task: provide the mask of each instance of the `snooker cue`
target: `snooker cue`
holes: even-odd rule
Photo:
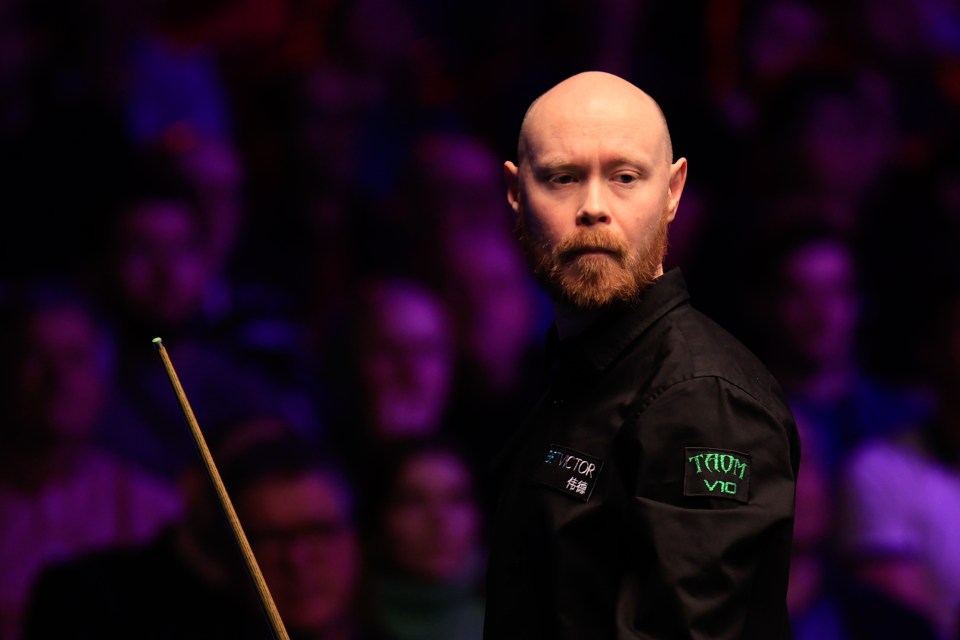
[[[290,640],[287,632],[241,525],[194,414],[161,338],[153,338],[153,343],[160,356],[176,395],[210,479],[213,484],[221,506],[229,523],[235,539],[239,547],[249,574],[254,584],[262,606],[271,626],[275,640]]]

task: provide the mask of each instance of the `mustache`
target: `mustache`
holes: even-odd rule
[[[606,252],[619,261],[625,260],[629,250],[628,243],[623,239],[612,235],[604,231],[591,229],[580,232],[573,236],[564,239],[555,246],[553,251],[557,259],[566,262],[574,259],[581,254],[587,252]]]

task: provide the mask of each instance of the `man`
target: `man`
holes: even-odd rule
[[[217,269],[210,232],[211,212],[205,205],[200,191],[176,171],[166,156],[143,156],[118,196],[115,208],[107,218],[102,247],[90,283],[96,292],[116,337],[117,385],[97,438],[99,444],[172,483],[196,458],[195,446],[185,429],[169,427],[184,421],[176,402],[170,403],[170,385],[151,350],[142,347],[158,334],[171,345],[169,349],[196,411],[212,427],[249,412],[281,413],[311,437],[319,437],[319,427],[312,414],[307,397],[279,372],[289,361],[275,351],[270,357],[255,344],[267,332],[277,338],[291,327],[277,317],[272,292],[261,296]]]
[[[754,308],[769,310],[757,319],[757,327],[762,326],[769,346],[764,360],[780,382],[794,414],[807,415],[811,440],[816,440],[827,477],[832,485],[854,448],[865,440],[902,433],[906,427],[925,422],[932,411],[928,392],[919,393],[904,385],[879,378],[865,357],[863,334],[867,328],[861,270],[854,245],[829,228],[817,223],[796,223],[764,235],[768,248],[761,257],[765,277],[755,293],[761,303]]]
[[[883,612],[900,609],[911,612],[928,626],[927,637],[960,638],[960,538],[956,535],[960,522],[960,327],[960,286],[947,278],[945,289],[931,305],[921,350],[924,354],[925,370],[936,399],[934,414],[904,431],[860,442],[850,453],[839,477],[840,516],[838,526],[840,549],[849,562],[856,580],[890,600]],[[894,637],[924,637],[914,630]]]
[[[488,568],[486,639],[680,638],[789,638],[786,599],[799,447],[795,424],[774,378],[739,342],[691,307],[680,271],[662,272],[668,226],[676,214],[687,171],[686,159],[674,160],[664,116],[651,97],[621,78],[589,71],[562,82],[531,104],[521,127],[517,164],[505,163],[509,202],[517,214],[522,240],[536,274],[554,299],[556,360],[551,386],[494,468],[502,487]]]
[[[31,596],[24,639],[44,638],[251,639],[270,637],[270,629],[209,485],[198,466],[185,470],[183,481],[188,507],[185,519],[144,545],[104,550],[49,567],[39,578]],[[338,466],[316,454],[309,444],[282,434],[294,428],[271,419],[252,418],[237,425],[214,450],[239,518],[286,629],[293,640],[357,640],[362,637],[354,614],[361,567],[361,553],[353,518],[353,490]]]
[[[46,566],[102,547],[143,542],[179,516],[183,506],[173,487],[94,445],[94,437],[102,422],[114,383],[112,339],[97,310],[83,294],[65,283],[42,283],[16,290],[0,312],[0,479],[0,638],[20,638],[21,619],[31,586]]]

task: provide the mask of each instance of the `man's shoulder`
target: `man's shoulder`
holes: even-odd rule
[[[753,447],[760,441],[768,443],[769,452],[775,449],[785,453],[778,464],[790,464],[795,471],[799,464],[799,443],[795,421],[780,384],[754,353],[721,325],[690,305],[682,305],[672,310],[659,321],[646,346],[638,351],[649,350],[657,354],[652,363],[648,357],[643,364],[654,367],[652,382],[645,390],[640,408],[644,417],[636,423],[638,427],[664,421],[671,426],[666,436],[660,439],[660,430],[647,428],[628,432],[648,440],[652,436],[672,447],[678,439],[688,439],[691,446],[737,451],[760,455]]]
[[[744,343],[715,321],[689,304],[677,307],[662,317],[650,334],[645,346],[637,346],[637,352],[652,352],[656,356],[636,359],[637,366],[652,367],[654,371],[644,395],[642,406],[648,407],[652,402],[687,397],[697,397],[698,401],[688,407],[707,412],[712,403],[724,403],[735,397],[739,407],[751,405],[756,408],[752,415],[764,415],[794,434],[795,430],[793,414],[780,384],[765,365]]]
[[[683,378],[718,377],[747,390],[756,388],[765,392],[773,385],[777,394],[781,395],[780,389],[769,370],[743,342],[711,318],[690,305],[681,305],[665,315],[655,338],[661,342],[665,361],[673,361],[681,367],[675,374]]]

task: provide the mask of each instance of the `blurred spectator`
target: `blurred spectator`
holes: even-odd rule
[[[354,190],[362,186],[369,177],[364,175],[366,161],[378,161],[365,153],[370,145],[372,119],[377,107],[379,85],[366,80],[356,70],[327,62],[305,70],[296,78],[294,110],[295,125],[292,152],[300,164],[298,168],[304,172],[303,180],[316,180],[319,175],[326,182],[339,185],[341,189]]]
[[[865,207],[894,165],[897,115],[891,80],[880,71],[869,68],[804,68],[781,85],[763,106],[763,119],[752,131],[752,142],[744,168],[757,194],[768,202],[795,199],[801,206],[776,210],[775,214],[794,214],[784,218],[784,224],[811,221],[831,226],[850,239],[856,239],[863,229]],[[772,213],[764,207],[758,214],[765,219]]]
[[[397,186],[397,170],[416,132],[440,120],[457,120],[451,106],[453,84],[443,69],[443,55],[434,39],[424,32],[420,11],[422,3],[396,0],[338,0],[330,4],[329,22],[323,34],[328,54],[316,65],[305,70],[296,81],[294,115],[297,119],[295,149],[303,155],[309,180],[320,176],[350,191],[361,191],[378,203],[389,197]]]
[[[864,444],[854,452],[845,468],[841,536],[844,550],[858,578],[901,605],[922,615],[941,638],[956,638],[960,632],[960,521],[960,474],[957,469],[960,458],[960,290],[955,289],[947,295],[928,336],[929,362],[938,401],[936,414],[900,437],[880,439]]]
[[[514,226],[512,214],[503,196],[504,188],[502,161],[484,140],[456,129],[444,130],[437,126],[416,136],[411,143],[409,154],[401,166],[397,189],[381,214],[383,224],[375,230],[372,239],[376,255],[371,258],[382,262],[386,268],[398,264],[404,265],[423,277],[435,281],[441,278],[449,256],[443,247],[449,238],[461,234],[492,230],[510,232]]]
[[[758,124],[759,112],[769,95],[779,89],[795,73],[816,63],[825,54],[828,22],[822,4],[808,0],[742,0],[725,6],[717,5],[708,10],[709,25],[714,28],[709,34],[709,45],[712,51],[711,78],[718,108],[728,129],[738,137],[750,132]]]
[[[295,291],[277,280],[275,273],[262,267],[267,257],[242,253],[252,234],[261,232],[249,226],[247,169],[236,146],[214,139],[196,139],[185,149],[157,151],[159,165],[164,159],[194,195],[204,233],[203,249],[209,266],[209,276],[202,302],[203,321],[217,329],[207,333],[209,339],[225,340],[229,349],[240,359],[266,372],[282,385],[293,387],[305,382],[307,359],[301,354],[305,337],[297,315],[300,311],[290,297]]]
[[[0,638],[18,640],[21,612],[34,579],[45,566],[95,548],[144,540],[179,514],[181,506],[174,489],[91,444],[113,387],[112,345],[107,331],[87,301],[74,291],[55,285],[28,288],[8,301],[1,337],[4,356],[0,381],[0,515]]]
[[[453,230],[485,228],[508,229],[513,228],[513,216],[503,196],[504,187],[502,161],[486,141],[476,136],[454,130],[425,132],[416,139],[411,150],[410,164],[405,173],[404,186],[407,192],[404,210],[423,217],[443,237]]]
[[[441,294],[449,310],[456,350],[457,366],[449,427],[468,443],[472,461],[485,464],[496,453],[540,388],[541,346],[550,318],[548,301],[532,280],[513,232],[514,218],[505,200],[502,162],[485,140],[462,131],[437,129],[417,136],[401,175],[402,189],[388,208],[388,219],[379,237],[392,264],[404,264]]]
[[[441,287],[452,315],[457,351],[457,367],[448,425],[466,445],[472,463],[483,473],[542,392],[546,366],[542,348],[550,317],[547,299],[531,278],[516,239],[505,231],[493,227],[485,229],[457,229],[449,231],[438,251],[446,265],[440,273]]]
[[[344,319],[345,338],[341,341],[339,354],[327,364],[326,374],[331,390],[338,400],[334,423],[340,431],[332,434],[352,468],[358,471],[366,466],[363,462],[372,449],[393,441],[436,433],[441,430],[449,404],[455,369],[455,355],[451,322],[442,300],[422,284],[396,276],[374,277],[359,286],[354,302]]]
[[[857,265],[848,243],[837,233],[818,224],[783,227],[776,237],[762,236],[767,245],[758,271],[766,282],[755,291],[756,330],[760,333],[768,361],[783,387],[793,408],[809,418],[809,440],[815,441],[828,475],[831,479],[851,449],[866,438],[901,430],[920,419],[930,410],[924,394],[890,384],[876,377],[863,366],[859,331],[861,326],[862,296]]]
[[[338,2],[329,36],[333,58],[341,65],[355,73],[376,97],[377,119],[371,123],[374,130],[387,135],[385,139],[372,138],[380,153],[392,156],[397,149],[392,143],[405,138],[404,131],[419,131],[423,126],[458,117],[452,108],[458,85],[448,69],[444,58],[446,54],[437,31],[431,32],[425,28],[426,22],[433,17],[436,8],[428,1],[406,2],[399,0],[352,0]],[[375,189],[378,185],[368,184]]]
[[[298,387],[297,350],[297,327],[265,297],[246,300],[240,289],[219,271],[209,241],[209,218],[196,189],[161,158],[156,166],[148,163],[133,177],[103,235],[104,247],[89,284],[99,294],[118,339],[119,391],[100,437],[103,444],[155,472],[173,479],[196,455],[167,376],[149,342],[156,336],[162,337],[200,423],[210,428],[251,412],[281,412],[308,437],[321,437],[310,401]],[[287,346],[277,354],[257,336],[266,328],[286,333]]]
[[[846,618],[848,604],[840,565],[835,557],[834,534],[836,518],[836,505],[831,488],[831,482],[808,419],[800,412],[794,410],[802,447],[802,461],[796,489],[796,514],[794,528],[793,547],[787,600],[794,640],[841,640],[852,638]]]
[[[156,322],[161,329],[184,324],[203,315],[208,289],[216,277],[215,266],[207,251],[207,221],[197,189],[184,179],[159,155],[157,162],[150,158],[147,166],[136,170],[127,192],[118,197],[117,211],[106,222],[102,271],[93,275],[111,279],[97,283],[111,308],[129,315],[131,320]]]
[[[27,638],[158,638],[236,639],[268,637],[269,628],[207,477],[198,464],[185,472],[183,482],[189,507],[185,518],[145,545],[101,551],[50,568],[40,579],[31,599]],[[289,427],[273,418],[250,417],[235,426],[227,440],[212,444],[213,454],[240,521],[287,631],[294,640],[357,640],[362,637],[353,607],[362,563],[354,526],[352,490],[338,466],[320,455],[312,446],[291,435]]]
[[[943,139],[956,135],[955,116],[960,100],[957,81],[958,62],[960,58],[960,7],[952,0],[881,0],[876,2],[859,0],[847,4],[837,19],[848,48],[856,53],[856,61],[882,70],[890,78],[897,115],[898,163],[913,169],[930,166],[933,161],[929,154]]]
[[[510,395],[531,383],[531,360],[539,357],[539,346],[546,331],[544,307],[546,303],[525,268],[518,244],[515,239],[505,233],[492,230],[451,233],[441,250],[447,265],[442,277],[446,298],[451,308],[457,334],[457,344],[462,361],[465,392],[496,397]]]
[[[797,484],[796,509],[790,577],[787,600],[794,640],[850,640],[888,638],[910,638],[914,640],[934,640],[937,636],[929,622],[922,616],[878,586],[857,579],[836,542],[836,532],[841,513],[838,497],[833,488],[836,484],[829,475],[814,435],[816,431],[808,416],[794,409],[803,448],[803,459]]]
[[[261,48],[279,46],[287,25],[287,2],[283,0],[245,0],[241,2],[218,0],[159,0],[150,5],[145,27],[133,37],[125,56],[125,109],[131,138],[138,146],[162,140],[175,144],[185,138],[213,139],[230,143],[237,143],[236,121],[239,104],[238,88],[229,74],[236,58],[250,60]],[[258,80],[252,72],[248,77],[248,85],[256,85]]]
[[[137,144],[153,143],[165,137],[201,136],[229,140],[232,134],[231,107],[219,70],[216,50],[209,41],[189,32],[184,24],[182,34],[174,30],[176,25],[156,21],[156,31],[144,35],[131,49],[129,61],[129,85],[126,100],[127,124],[131,139]]]
[[[214,272],[221,274],[231,274],[235,250],[245,226],[244,186],[246,177],[242,159],[237,149],[226,141],[214,138],[197,138],[184,140],[182,148],[168,148],[173,160],[177,163],[185,180],[191,183],[196,191],[201,206],[206,213],[208,232],[208,243]]]
[[[926,364],[922,359],[924,333],[917,319],[928,316],[930,305],[937,305],[943,294],[944,279],[960,268],[960,254],[956,250],[956,240],[960,235],[960,130],[952,136],[936,140],[933,155],[922,165],[905,169],[885,181],[884,187],[874,200],[858,251],[867,303],[864,309],[864,339],[867,349],[864,354],[872,368],[888,378],[915,385]],[[904,224],[904,215],[909,216],[910,224]]]
[[[483,604],[481,588],[484,560],[482,540],[483,519],[470,466],[463,454],[452,442],[429,438],[407,440],[385,448],[377,459],[378,473],[366,482],[365,534],[369,551],[369,615],[387,640],[479,640],[482,634]]]

